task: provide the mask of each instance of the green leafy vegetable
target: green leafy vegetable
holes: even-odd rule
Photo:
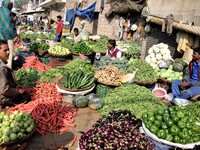
[[[104,100],[105,104],[104,106],[100,111],[102,115],[107,114],[108,114],[110,110],[129,110],[134,114],[135,114],[137,118],[141,118],[141,115],[148,110],[148,111],[155,110],[159,108],[164,108],[166,107],[165,104],[160,101],[160,100],[153,96],[150,90],[142,86],[141,86],[134,84],[128,84],[130,85],[121,86],[109,91],[109,93],[105,96]]]

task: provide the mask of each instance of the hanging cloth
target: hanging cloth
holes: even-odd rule
[[[70,30],[72,30],[74,24],[75,18],[75,13],[74,9],[69,9],[71,10],[66,10],[66,22],[69,22],[70,24]]]
[[[94,12],[96,4],[96,3],[95,1],[92,5],[87,8],[83,10],[80,10],[78,7],[76,11],[75,10],[75,15],[81,17],[87,17],[88,21],[91,22],[92,22],[92,13]]]

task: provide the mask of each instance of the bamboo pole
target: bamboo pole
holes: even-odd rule
[[[200,26],[194,26],[186,24],[181,23],[176,21],[174,21],[173,24],[173,28],[178,29],[176,30],[181,30],[186,32],[200,36]],[[157,17],[153,16],[149,16],[149,20],[150,18],[149,22],[154,23],[160,25],[162,25],[164,21],[164,18]]]

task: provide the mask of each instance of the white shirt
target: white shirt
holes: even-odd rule
[[[119,49],[119,53],[118,51],[116,58],[121,58],[122,54],[122,53]],[[115,52],[116,48],[115,47],[114,51],[110,51],[111,54]],[[110,50],[107,50],[106,55],[108,55],[108,51]]]

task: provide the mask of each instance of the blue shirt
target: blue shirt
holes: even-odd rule
[[[192,75],[189,81],[190,82],[194,83],[192,82],[198,82],[199,80],[198,73],[199,75],[198,71],[200,66],[200,62],[198,63],[194,62],[193,64],[192,71]]]

